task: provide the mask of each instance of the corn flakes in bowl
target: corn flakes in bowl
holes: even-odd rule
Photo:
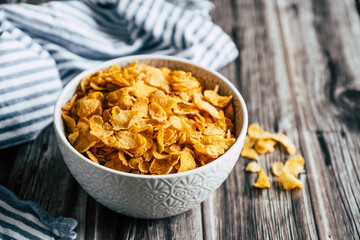
[[[231,171],[239,157],[245,138],[247,127],[247,113],[244,101],[234,86],[220,74],[180,58],[154,55],[140,55],[120,58],[109,61],[85,71],[68,83],[58,98],[54,112],[54,124],[58,143],[65,162],[74,177],[85,190],[101,204],[119,213],[140,218],[164,218],[185,212],[203,201],[222,184]]]

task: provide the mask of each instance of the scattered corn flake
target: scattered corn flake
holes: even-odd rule
[[[282,144],[286,149],[289,155],[292,155],[296,153],[296,148],[294,144],[292,142],[287,136],[281,133],[274,133],[276,134],[271,134],[271,138]]]
[[[167,153],[172,154],[180,154],[181,148],[181,146],[177,144],[174,144],[169,147],[170,148],[165,149]]]
[[[271,168],[274,175],[276,176],[280,176],[283,170],[284,166],[285,165],[281,162],[275,162],[272,166]]]
[[[291,190],[295,188],[303,189],[303,186],[300,180],[290,173],[286,171],[282,171],[282,172],[279,177],[276,181],[281,183],[283,186],[285,190]]]
[[[88,119],[84,117],[83,117],[79,119],[76,126],[77,129],[84,129],[88,130],[90,126],[90,122],[89,119]]]
[[[252,148],[243,148],[241,152],[241,156],[244,157],[256,160],[258,160],[259,156],[256,150]]]
[[[244,143],[243,148],[251,148],[255,145],[256,141],[255,139],[251,138],[247,135],[246,134]]]
[[[287,136],[281,133],[270,133],[265,131],[257,124],[250,124],[248,130],[248,135],[246,136],[244,146],[240,156],[242,156],[254,159],[258,157],[257,153],[262,154],[274,151],[274,147],[277,141],[284,146],[288,153],[291,155],[295,154],[296,150],[295,146]],[[304,160],[301,155],[297,155],[290,159],[284,164],[281,162],[275,162],[271,168],[274,175],[278,176],[280,177],[276,180],[283,185],[286,190],[290,190],[297,187],[301,189],[302,185],[300,180],[296,178],[302,170],[304,166]],[[260,177],[262,169],[259,174],[259,182]]]
[[[104,95],[103,93],[99,91],[94,91],[96,92],[89,92],[88,96],[86,96],[90,99],[95,99],[100,101],[101,103],[104,99]]]
[[[110,67],[108,72],[104,73],[103,74],[102,78],[106,80],[106,81],[118,86],[123,87],[127,87],[131,84],[122,76],[120,69],[121,70],[119,66],[118,66],[115,65]]]
[[[270,188],[271,186],[269,178],[268,178],[262,169],[260,169],[258,178],[256,182],[255,182],[253,186],[257,188]]]
[[[178,144],[181,144],[182,145],[186,143],[187,139],[187,135],[184,131],[182,134],[181,132],[178,140]]]
[[[292,155],[296,153],[296,148],[294,144],[292,142],[287,136],[281,133],[270,133],[265,131],[257,124],[250,124],[249,128],[248,129],[248,135],[253,139],[258,140],[271,139],[276,141],[283,145],[286,149],[289,155]]]
[[[248,132],[247,132],[249,137],[253,139],[263,139],[268,137],[268,135],[258,124],[254,123],[252,124],[250,124],[248,128]]]
[[[169,119],[170,122],[172,126],[176,129],[181,132],[186,130],[187,125],[185,125],[185,124],[181,118],[177,116],[171,116]]]
[[[276,141],[269,139],[259,139],[256,143],[254,147],[255,150],[260,154],[270,153],[274,151],[275,150],[274,147],[276,145]]]
[[[155,159],[165,159],[169,158],[169,155],[165,153],[163,154],[157,152],[156,149],[153,149],[153,150],[152,154]]]
[[[291,174],[296,177],[297,177],[299,173],[303,170],[305,162],[303,157],[299,154],[294,157],[286,161],[284,166],[283,171],[285,171]]]
[[[166,129],[162,129],[164,130],[164,134],[163,141],[164,145],[171,145],[175,143],[176,141],[177,135],[178,135],[176,130],[168,128],[164,128]]]
[[[251,172],[259,172],[261,169],[260,165],[255,161],[252,161],[248,163],[245,169],[246,171]]]

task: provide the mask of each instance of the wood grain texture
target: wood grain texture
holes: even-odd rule
[[[259,162],[270,178],[273,187],[264,191],[251,187],[258,175],[244,172],[248,159],[241,158],[226,181],[212,196],[199,206],[183,214],[171,218],[156,220],[140,220],[117,214],[99,204],[84,192],[68,171],[57,148],[53,129],[50,125],[35,141],[0,151],[0,183],[24,199],[35,201],[55,216],[64,216],[76,218],[80,224],[76,229],[79,239],[360,239],[360,43],[360,0],[214,0],[215,8],[212,19],[233,38],[241,55],[232,63],[219,71],[239,89],[247,104],[250,122],[258,122],[265,130],[286,133],[294,142],[305,159],[305,170],[300,176],[304,190],[284,191],[270,172],[272,163],[290,158],[281,149],[260,158]],[[43,0],[23,1],[0,1],[13,3],[24,2],[39,3]]]
[[[235,12],[231,15],[236,17],[233,33],[235,41],[241,52],[240,58],[237,62],[238,66],[235,74],[224,74],[230,78],[235,75],[241,92],[247,103],[250,122],[259,122],[268,131],[279,131],[286,132],[292,139],[297,140],[294,107],[291,102],[292,98],[291,94],[281,94],[290,92],[290,87],[286,80],[286,66],[284,62],[281,40],[281,35],[275,11],[263,1],[233,1],[226,4]],[[244,173],[244,167],[248,161],[242,157],[220,191],[215,194],[213,202],[216,202],[215,222],[222,222],[215,231],[220,239],[252,239],[256,238],[265,239],[272,239],[309,238],[317,235],[314,217],[307,186],[303,191],[283,192],[278,184],[273,184],[272,188],[264,191],[255,189],[251,185],[256,181],[257,175]],[[273,162],[288,158],[281,150],[269,155],[263,156],[259,162],[273,181],[276,179],[268,171]],[[288,104],[280,104],[284,101]]]
[[[358,188],[359,176],[359,166],[353,163],[355,158],[351,153],[358,155],[359,145],[353,149],[343,141],[358,142],[359,122],[359,112],[354,109],[360,106],[353,94],[359,96],[359,87],[360,79],[357,73],[360,67],[357,53],[360,46],[358,32],[360,28],[359,21],[354,2],[344,1],[312,1],[284,1],[278,0],[276,4],[284,39],[285,59],[287,63],[289,79],[293,87],[298,118],[297,126],[300,133],[300,141],[307,163],[308,180],[310,189],[312,193],[312,202],[314,206],[318,232],[320,237],[344,238],[348,239],[360,237],[359,233],[360,211],[357,197],[360,193]]]

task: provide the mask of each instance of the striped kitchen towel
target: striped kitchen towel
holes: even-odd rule
[[[212,22],[209,14],[214,5],[206,0],[88,0],[86,1],[55,1],[39,5],[21,4],[10,4],[0,5],[0,149],[34,139],[52,120],[52,113],[54,104],[61,89],[67,82],[80,72],[98,63],[121,56],[150,53],[173,55],[193,60],[197,63],[217,70],[237,58],[238,52],[230,37]]]
[[[7,189],[0,185],[0,239],[15,239],[19,240],[26,239],[38,240],[55,239],[61,239],[63,240],[76,238],[76,234],[73,230],[77,225],[77,221],[71,218],[64,218],[62,217],[54,218],[47,213],[47,212],[34,202],[26,201],[21,200]]]

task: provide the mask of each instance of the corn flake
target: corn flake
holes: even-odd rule
[[[61,115],[63,120],[64,120],[65,125],[66,129],[67,132],[72,133],[73,133],[76,126],[76,124],[75,120],[63,112]]]
[[[259,172],[261,169],[260,165],[255,161],[252,161],[248,163],[245,169],[246,171],[251,172]]]
[[[294,157],[286,161],[285,165],[284,166],[283,171],[285,171],[291,174],[296,177],[297,177],[299,173],[303,170],[305,161],[304,162],[304,158],[299,154]]]
[[[269,139],[261,139],[257,141],[254,147],[254,149],[260,154],[262,154],[274,152],[274,147],[276,144],[277,143],[273,140]]]
[[[103,165],[106,167],[116,170],[124,172],[130,172],[131,170],[131,168],[127,166],[124,165],[120,160],[117,155],[114,155],[111,159],[110,161],[105,161],[107,162]]]
[[[157,159],[155,158],[150,165],[149,170],[152,174],[159,174],[157,175],[165,174],[169,174],[175,165],[178,163],[179,159],[179,155],[170,155],[169,157],[162,159]]]
[[[255,150],[251,148],[243,148],[241,152],[241,156],[244,157],[256,160],[258,160],[259,156],[256,150]]]
[[[139,169],[141,173],[147,173],[149,172],[149,168],[150,168],[149,162],[144,160],[145,161],[141,161],[138,166]]]
[[[246,134],[244,143],[243,148],[251,148],[255,145],[256,141],[255,139],[251,138],[247,135]]]
[[[117,107],[114,107],[112,112],[114,112],[109,121],[112,125],[114,130],[118,131],[119,130],[128,129],[130,125],[131,119],[132,121],[134,117],[137,112],[136,110],[122,110]],[[118,109],[118,111],[114,111],[114,109]]]
[[[149,113],[152,118],[161,122],[167,119],[167,115],[164,109],[158,104],[153,102],[149,106]]]
[[[296,150],[295,146],[289,138],[285,135],[281,133],[270,133],[265,131],[257,124],[250,124],[248,128],[248,134],[245,138],[244,146],[240,156],[254,159],[258,159],[258,153],[263,154],[274,151],[274,147],[276,144],[278,142],[285,147],[286,151],[291,155],[295,154]],[[299,173],[303,170],[304,164],[305,161],[301,155],[297,155],[290,159],[284,164],[281,162],[276,162],[272,165],[271,169],[274,175],[279,177],[276,181],[281,183],[284,187],[284,189],[289,190],[296,188],[302,188],[302,183],[297,177]],[[268,179],[263,173],[260,169],[259,178],[256,185],[260,187],[266,187]],[[252,162],[247,165],[246,171],[251,171],[252,168],[256,169],[255,163]],[[268,185],[270,186],[270,182]]]
[[[192,151],[188,148],[183,148],[185,149],[181,152],[180,159],[180,165],[178,171],[179,172],[183,172],[197,168],[196,167],[196,163],[194,159]]]
[[[258,178],[256,182],[255,182],[253,186],[257,188],[270,188],[271,186],[269,178],[268,178],[262,169],[260,169]]]
[[[213,105],[217,107],[221,107],[222,108],[228,105],[232,99],[232,96],[220,96],[216,91],[212,90],[205,90],[204,93],[204,98]],[[218,90],[218,85],[217,88]]]
[[[286,171],[282,171],[281,175],[279,177],[276,181],[281,183],[283,186],[285,190],[291,190],[295,188],[303,189],[303,186],[300,180],[290,173]]]
[[[62,108],[62,111],[70,111],[74,104],[77,98],[77,94],[75,94],[69,102],[65,104]]]
[[[292,155],[296,153],[296,148],[295,146],[289,138],[285,135],[280,133],[276,133],[271,135],[271,138],[282,144],[286,149],[289,155]]]
[[[283,170],[284,166],[285,165],[281,162],[275,162],[272,166],[271,168],[274,175],[276,176],[280,176]]]
[[[220,119],[221,117],[217,109],[209,103],[205,101],[203,101],[199,95],[200,94],[195,94],[194,97],[194,103],[198,108],[207,112],[212,116],[215,118]]]
[[[248,128],[248,133],[249,137],[256,140],[260,140],[271,139],[276,141],[283,145],[286,149],[289,155],[292,155],[296,153],[296,148],[295,146],[289,138],[285,135],[281,133],[270,133],[265,131],[257,124],[251,124]]]
[[[98,160],[91,151],[86,151],[87,156],[88,154],[89,159],[98,164],[99,164],[99,161]]]
[[[106,98],[109,106],[118,106],[122,109],[129,109],[134,103],[134,99],[132,95],[130,94],[135,90],[131,87],[124,87],[109,93]]]

